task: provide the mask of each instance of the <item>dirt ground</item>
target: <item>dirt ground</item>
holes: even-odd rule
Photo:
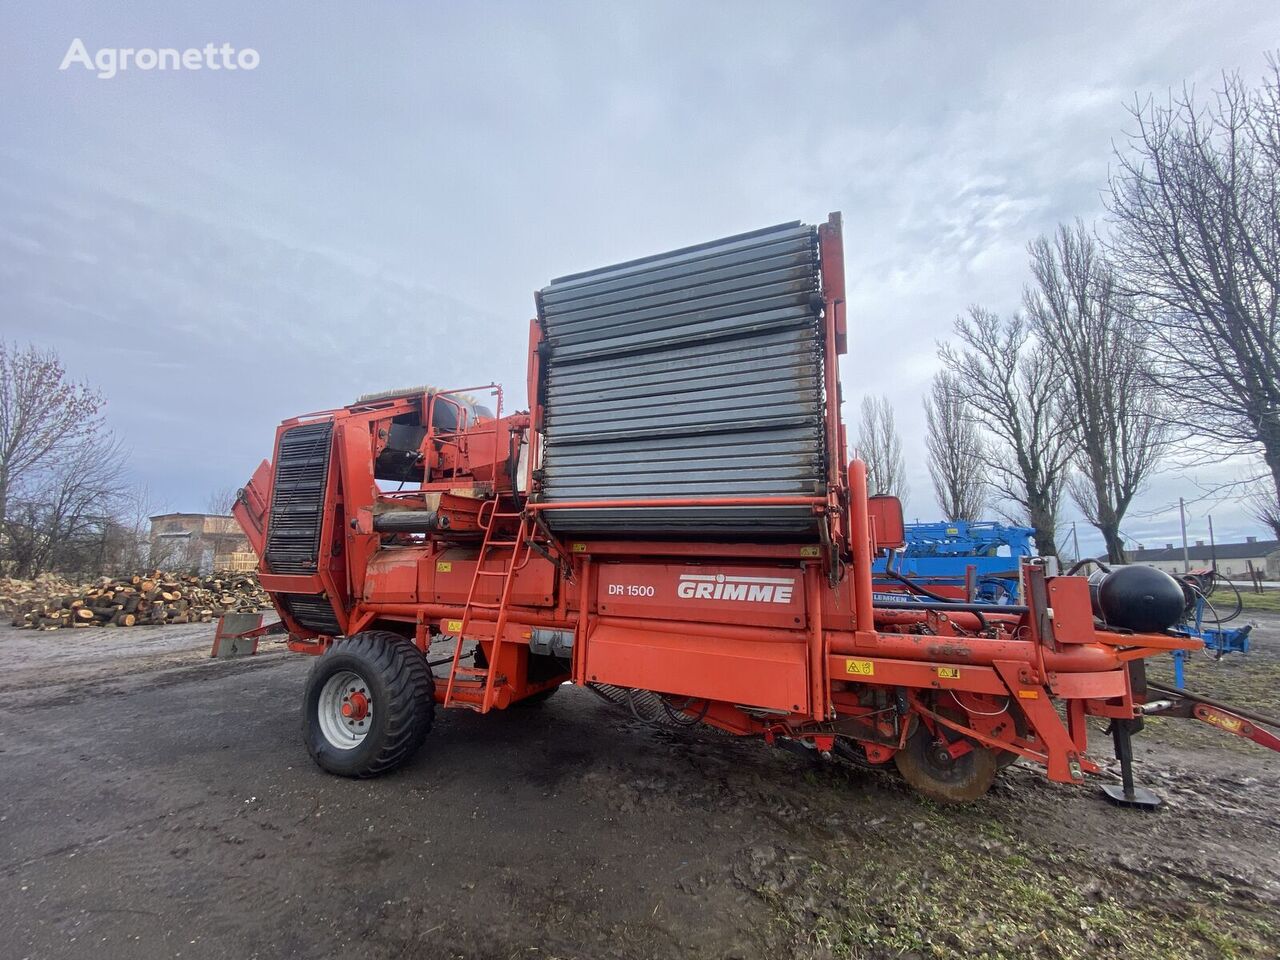
[[[1109,807],[1092,789],[1050,785],[1035,771],[1015,765],[983,802],[946,809],[915,797],[891,774],[854,769],[708,733],[669,733],[646,728],[586,691],[567,688],[542,708],[483,717],[460,711],[440,715],[426,746],[411,766],[378,781],[356,782],[327,776],[312,765],[299,738],[299,701],[309,659],[272,646],[251,660],[209,661],[210,627],[199,626],[48,633],[0,629],[7,709],[0,711],[0,955],[7,957],[463,958],[1090,957],[1275,957],[1280,951],[1280,756],[1187,721],[1158,721],[1137,740],[1140,779],[1166,798],[1164,809],[1147,815]],[[1280,714],[1280,616],[1258,615],[1252,654],[1219,662],[1193,661],[1188,684]],[[1110,755],[1099,735],[1094,755]]]

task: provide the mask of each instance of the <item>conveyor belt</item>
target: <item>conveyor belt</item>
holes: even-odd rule
[[[820,272],[815,227],[792,223],[558,279],[538,294],[539,318],[544,334],[541,398],[545,410],[541,500],[548,502],[745,497],[812,497],[825,495]],[[547,511],[547,522],[557,533],[656,536],[766,537],[808,535],[816,529],[813,511],[804,506],[762,504],[730,507],[633,507]]]

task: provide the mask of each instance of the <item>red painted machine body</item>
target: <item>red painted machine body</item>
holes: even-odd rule
[[[836,214],[820,228],[826,476],[823,495],[745,499],[811,509],[817,534],[796,542],[572,537],[554,534],[545,519],[552,510],[672,507],[684,500],[542,501],[537,473],[545,412],[540,325],[530,325],[529,412],[503,414],[501,389],[492,385],[461,391],[416,390],[285,421],[277,431],[275,460],[260,465],[234,510],[259,556],[261,583],[272,595],[297,651],[322,653],[334,639],[378,627],[412,637],[424,652],[435,640],[453,638],[448,683],[437,683],[436,700],[445,707],[496,710],[567,681],[656,693],[677,712],[735,733],[794,738],[828,751],[837,743],[873,764],[891,760],[924,728],[935,746],[956,759],[969,752],[1035,761],[1055,780],[1073,783],[1097,768],[1087,755],[1089,716],[1133,720],[1139,713],[1142,658],[1198,643],[1175,635],[1116,633],[1096,628],[1085,578],[1048,576],[1040,563],[1023,566],[1024,608],[877,607],[870,568],[877,551],[901,544],[901,510],[891,498],[868,498],[864,465],[847,457],[839,407],[839,362],[847,343],[840,219]],[[483,652],[483,668],[462,669],[463,644],[475,641]],[[740,505],[735,498],[693,498],[689,505],[727,508]],[[400,484],[377,479],[378,470],[402,472]],[[469,398],[495,397],[492,414]]]

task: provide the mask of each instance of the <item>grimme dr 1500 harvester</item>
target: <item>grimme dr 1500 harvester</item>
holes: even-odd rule
[[[537,293],[529,341],[528,412],[505,413],[499,386],[396,391],[282,423],[274,453],[241,492],[234,511],[261,558],[261,583],[272,595],[295,650],[319,654],[305,691],[304,726],[308,749],[323,769],[350,777],[380,774],[401,764],[423,743],[437,707],[488,711],[544,701],[569,680],[681,724],[705,723],[734,734],[789,740],[872,765],[893,762],[910,785],[940,800],[968,800],[985,793],[1002,765],[1019,757],[1041,764],[1055,781],[1078,782],[1098,768],[1086,753],[1088,716],[1108,718],[1127,773],[1128,741],[1144,710],[1143,657],[1199,644],[1166,631],[1181,615],[1181,593],[1171,580],[1121,585],[1122,601],[1096,612],[1084,577],[1050,576],[1039,562],[1022,565],[1024,606],[1000,606],[873,597],[872,557],[903,542],[901,506],[892,498],[868,497],[864,465],[846,458],[838,361],[847,344],[841,222],[837,214],[818,227],[792,223],[558,279]],[[442,640],[448,653],[431,662],[427,650]]]

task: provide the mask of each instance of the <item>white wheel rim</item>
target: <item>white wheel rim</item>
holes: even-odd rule
[[[340,671],[329,678],[322,688],[317,706],[319,725],[322,733],[328,743],[335,748],[345,750],[353,749],[361,744],[371,727],[374,714],[374,706],[366,681],[358,674],[352,671]]]

